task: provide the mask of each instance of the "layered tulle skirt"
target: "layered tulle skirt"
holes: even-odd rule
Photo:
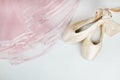
[[[6,59],[11,61],[11,63],[16,64],[21,63],[25,61],[30,60],[34,58],[38,57],[43,54],[47,52],[49,48],[55,44],[58,39],[58,38],[70,21],[72,17],[75,10],[79,3],[79,0],[0,0],[0,59]]]

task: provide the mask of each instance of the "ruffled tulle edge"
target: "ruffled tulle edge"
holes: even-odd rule
[[[52,46],[56,43],[56,40],[58,40],[58,36],[60,35],[56,36],[56,35],[59,31],[60,33],[60,29],[62,31],[70,21],[75,10],[79,3],[79,0],[77,0],[75,4],[73,6],[69,13],[70,14],[66,16],[66,19],[65,17],[63,21],[62,19],[62,23],[59,23],[57,26],[56,24],[57,28],[54,28],[54,29],[47,32],[45,34],[41,36],[40,34],[39,36],[39,33],[32,32],[28,32],[23,34],[12,41],[8,42],[2,42],[2,44],[0,44],[0,59],[10,60],[10,63],[13,64],[18,64],[22,63],[26,61],[28,61],[32,59],[36,58],[44,54],[45,52],[46,54],[51,47]],[[44,49],[42,48],[42,51],[41,52],[37,52],[37,54],[32,53],[35,55],[28,56],[29,54],[26,55],[24,52],[28,50],[32,49],[36,46],[40,47],[38,46],[41,45],[41,47],[45,47],[44,48]],[[47,42],[45,41],[50,40]],[[62,30],[61,28],[62,25]]]

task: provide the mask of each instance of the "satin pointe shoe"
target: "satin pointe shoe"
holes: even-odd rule
[[[109,13],[108,9],[100,9],[101,11],[101,13],[100,13],[102,16],[103,23],[99,24],[95,27],[98,27],[91,33],[89,35],[86,39],[83,40],[82,45],[82,55],[85,59],[90,60],[94,60],[98,54],[101,49],[102,45],[103,38],[104,32],[104,30],[105,32],[104,27],[108,26],[106,25],[107,23],[107,21],[111,20],[111,16],[112,18],[110,11]]]
[[[69,27],[65,30],[62,37],[64,41],[65,42],[71,44],[73,44],[81,41],[85,39],[89,34],[90,33],[95,30],[97,25],[102,23],[102,19],[101,21],[102,15],[102,10],[98,10],[98,13],[97,11],[95,17],[90,18],[83,20],[82,20],[78,22],[77,22]]]
[[[97,29],[91,33],[89,35],[86,39],[83,40],[82,45],[82,54],[83,58],[85,58],[87,60],[94,60],[98,54],[101,49],[102,45],[104,31],[103,30],[103,24],[99,24],[98,26],[97,24]]]

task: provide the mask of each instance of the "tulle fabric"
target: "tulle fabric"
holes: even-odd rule
[[[79,3],[79,0],[0,0],[0,59],[4,59],[11,60],[9,61],[13,64],[18,64],[31,59],[38,57],[44,53],[46,53],[50,47],[54,45],[56,42],[59,36],[71,19],[74,12],[74,11]]]

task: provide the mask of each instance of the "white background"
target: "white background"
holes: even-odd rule
[[[104,37],[104,41],[102,49],[100,53],[94,61],[88,61],[84,60],[81,56],[81,52],[80,48],[81,44],[70,45],[66,44],[61,40],[49,51],[49,53],[44,55],[39,58],[29,61],[19,65],[15,66],[10,65],[7,61],[0,61],[0,80],[120,80],[120,34],[119,34],[111,38],[105,35]],[[99,8],[112,7],[119,7],[120,5],[120,0],[81,0],[81,2],[78,9],[77,9],[73,22],[77,21],[81,19],[89,17],[94,15],[95,11]]]

